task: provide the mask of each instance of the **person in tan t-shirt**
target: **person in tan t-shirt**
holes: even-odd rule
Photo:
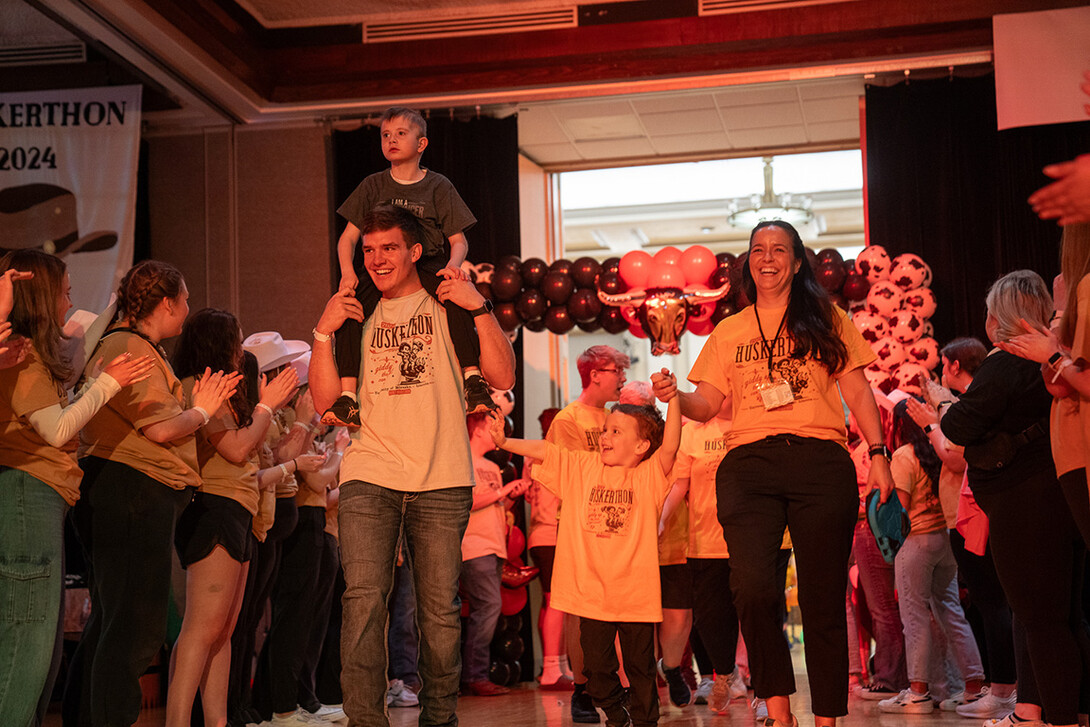
[[[202,483],[180,518],[175,541],[182,567],[186,569],[186,605],[181,629],[174,651],[166,717],[168,727],[189,725],[194,697],[199,687],[206,722],[226,723],[231,634],[240,609],[252,548],[251,529],[259,495],[257,446],[263,440],[277,410],[283,407],[294,393],[299,381],[294,369],[289,367],[260,387],[260,400],[252,407],[242,386],[212,416],[210,423],[197,434],[197,451]],[[192,316],[185,323],[172,361],[190,401],[199,373],[211,368],[232,373],[241,371],[243,348],[238,318],[228,312],[206,307]]]
[[[73,370],[62,349],[64,317],[70,308],[70,285],[64,262],[39,250],[20,250],[6,254],[0,262],[0,314],[9,319],[1,328],[19,337],[10,350],[18,353],[0,365],[0,492],[6,501],[0,512],[0,591],[10,594],[0,625],[0,696],[0,712],[10,724],[28,725],[44,718],[39,704],[46,704],[52,690],[53,654],[60,655],[58,626],[64,585],[63,558],[64,517],[79,496],[80,470],[75,461],[75,435],[86,420],[122,388],[146,375],[152,364],[149,358],[116,357],[69,405],[65,382]],[[13,289],[13,280],[25,280]]]
[[[139,679],[165,641],[174,528],[178,518],[199,482],[195,434],[233,393],[241,376],[207,371],[194,386],[191,406],[185,409],[182,385],[158,344],[163,340],[178,335],[188,312],[188,292],[180,271],[166,263],[151,260],[138,263],[122,279],[117,295],[117,315],[90,358],[84,375],[90,376],[99,357],[108,360],[126,352],[134,356],[150,356],[154,363],[149,376],[115,395],[85,426],[81,435],[82,496],[75,509],[76,528],[92,569],[92,612],[79,646],[66,693],[66,711],[89,715],[93,724],[133,724],[139,715],[142,698]]]

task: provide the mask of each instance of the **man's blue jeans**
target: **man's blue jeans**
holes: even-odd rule
[[[487,681],[490,663],[490,647],[502,609],[501,590],[502,562],[498,555],[490,554],[463,561],[462,567],[461,590],[470,608],[466,629],[463,653],[463,673],[461,681],[466,684]]]
[[[388,599],[392,588],[397,540],[403,526],[413,562],[414,585],[417,597],[417,623],[420,634],[419,670],[422,681],[420,727],[454,727],[461,665],[458,584],[461,567],[461,541],[467,524],[472,500],[472,487],[460,487],[417,493],[402,492],[360,481],[351,481],[341,486],[339,517],[341,556],[347,588],[343,600],[342,651],[342,680],[344,707],[352,727],[386,727],[389,723],[385,702],[387,662]]]

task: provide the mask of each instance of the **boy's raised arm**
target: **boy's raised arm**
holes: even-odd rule
[[[504,416],[499,412],[494,410],[490,413],[489,432],[496,446],[509,452],[541,461],[545,460],[548,444],[543,440],[532,440],[510,439],[506,438],[504,429],[505,423]]]
[[[358,278],[353,267],[353,258],[356,245],[360,238],[360,231],[353,223],[348,222],[344,231],[338,240],[337,247],[337,253],[341,276],[338,288],[354,290],[358,284]]]
[[[668,369],[663,368],[660,373],[651,375],[653,381],[671,380],[674,386],[673,395],[669,398],[662,443],[660,447],[660,460],[664,473],[668,475],[672,469],[681,438],[681,415],[679,398],[676,389],[676,378]]]

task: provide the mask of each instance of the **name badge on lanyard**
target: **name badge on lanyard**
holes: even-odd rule
[[[759,313],[755,307],[754,312],[761,337],[764,351],[767,356],[768,374],[768,382],[763,382],[756,384],[756,389],[766,410],[770,411],[786,405],[792,403],[795,397],[790,384],[780,374],[773,371],[773,345],[779,337],[786,323],[787,309],[783,314],[775,335],[771,341],[765,338],[761,324]]]

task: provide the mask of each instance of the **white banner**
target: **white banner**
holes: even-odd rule
[[[1088,120],[1084,105],[1090,101],[1079,87],[1084,81],[1083,73],[1090,70],[1090,6],[1026,13],[993,16],[993,33],[998,125],[999,130],[1018,127]]]
[[[100,312],[132,261],[140,127],[141,86],[123,86],[74,90],[0,94],[0,250],[39,248],[62,257],[69,269],[74,307]]]

